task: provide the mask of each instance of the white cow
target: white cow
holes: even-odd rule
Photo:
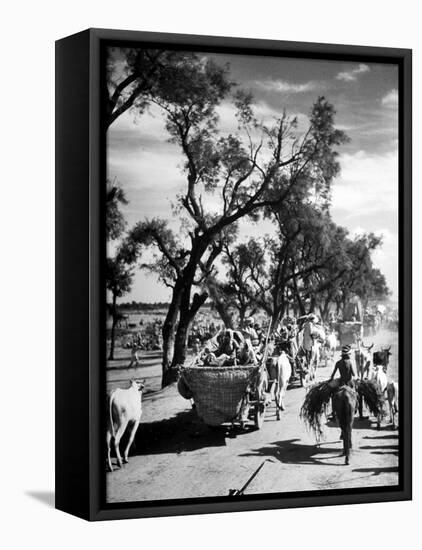
[[[370,367],[371,363],[371,351],[374,345],[366,346],[361,342],[359,340],[358,347],[355,351],[355,355],[356,371],[358,378],[363,379],[369,376]]]
[[[113,391],[108,400],[109,414],[107,430],[107,440],[108,464],[110,471],[114,471],[111,463],[110,448],[111,439],[114,439],[114,447],[119,467],[122,467],[122,462],[128,463],[128,458],[129,450],[133,442],[140,420],[142,412],[142,391],[144,387],[144,381],[131,380],[131,386],[127,389],[118,388]],[[123,462],[121,456],[119,447],[120,441],[127,428],[128,426],[130,431],[128,442],[123,455]]]
[[[292,372],[290,361],[287,354],[283,351],[278,357],[270,357],[267,362],[267,368],[270,388],[269,388],[271,396],[274,395],[276,406],[277,419],[280,419],[280,411],[284,410],[284,398]]]
[[[316,371],[320,364],[321,360],[321,354],[322,346],[320,337],[314,337],[313,340],[310,354],[309,365],[308,364],[309,372],[309,380],[315,380],[316,375]]]
[[[371,368],[372,373],[370,379],[374,383],[377,388],[378,392],[384,397],[387,390],[388,382],[387,376],[383,370],[381,365],[373,365],[372,370]],[[383,414],[382,410],[377,419],[377,428],[380,428],[381,421]]]
[[[395,420],[395,416],[398,412],[398,406],[399,398],[398,385],[395,381],[390,381],[387,386],[387,397],[389,405],[390,415],[390,420],[392,423],[393,430],[396,428]]]
[[[328,364],[328,360],[333,361],[336,349],[337,349],[338,343],[336,333],[333,329],[332,331],[330,331],[326,337],[325,342],[325,365],[327,368]]]

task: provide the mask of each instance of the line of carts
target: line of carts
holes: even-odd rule
[[[267,368],[268,350],[268,340],[261,360],[256,364],[237,366],[205,366],[199,365],[196,359],[181,367],[178,380],[178,390],[183,397],[191,400],[200,418],[209,426],[217,426],[227,422],[239,423],[242,428],[248,423],[252,423],[257,429],[261,428],[264,422],[267,407],[275,401],[277,418],[280,419],[281,400],[279,389],[279,379],[274,369]],[[361,337],[362,327],[361,323],[351,323],[342,323],[338,330],[340,345],[353,344]],[[315,377],[306,357],[302,356],[294,363],[298,382],[301,386],[313,381]]]

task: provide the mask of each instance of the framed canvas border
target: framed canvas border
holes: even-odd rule
[[[412,498],[412,441],[411,361],[412,297],[411,261],[412,61],[411,50],[387,48],[203,36],[95,29],[90,29],[56,42],[56,370],[56,507],[89,520],[100,520],[194,514],[406,500]],[[399,70],[399,361],[402,366],[400,390],[399,486],[253,495],[238,497],[217,497],[108,504],[105,497],[104,423],[105,375],[105,290],[104,269],[106,240],[104,231],[106,162],[105,153],[105,131],[101,118],[104,97],[103,48],[110,45],[140,45],[219,53],[234,53],[397,64]]]

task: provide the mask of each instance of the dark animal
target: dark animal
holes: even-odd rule
[[[357,395],[355,391],[348,386],[341,386],[337,392],[333,396],[332,401],[333,411],[339,423],[341,431],[341,437],[343,441],[343,447],[345,459],[345,464],[349,466],[350,460],[350,453],[352,446],[352,432],[354,417],[357,401]]]
[[[390,351],[391,347],[390,345],[388,348],[383,348],[379,351],[373,353],[373,362],[374,366],[381,366],[386,373],[389,362],[390,355],[392,355]]]
[[[382,410],[384,400],[377,387],[373,381],[356,379],[354,383],[355,389],[347,385],[337,386],[337,380],[331,381],[324,381],[317,383],[311,387],[306,396],[300,411],[300,415],[306,424],[314,433],[318,443],[323,435],[323,418],[325,418],[328,404],[332,398],[332,405],[333,411],[341,429],[341,435],[343,443],[345,459],[345,463],[349,464],[350,450],[352,446],[352,431],[354,415],[356,411],[356,405],[358,398],[362,398],[370,413],[377,417]]]

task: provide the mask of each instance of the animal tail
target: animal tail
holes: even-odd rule
[[[115,437],[115,433],[113,417],[112,412],[112,407],[114,395],[114,392],[111,393],[109,400],[109,417],[112,435],[114,439]]]

